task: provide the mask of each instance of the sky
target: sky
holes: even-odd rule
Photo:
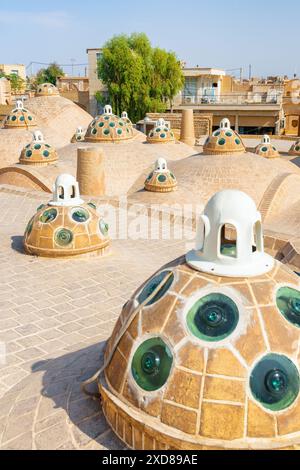
[[[63,64],[85,64],[87,60],[86,48],[100,47],[113,36],[121,33],[144,32],[148,35],[153,45],[174,51],[189,66],[218,67],[228,70],[243,67],[243,75],[247,78],[249,65],[251,63],[254,76],[285,75],[291,76],[295,73],[300,74],[300,29],[299,25],[300,11],[300,0],[247,0],[215,0],[211,1],[195,0],[71,0],[55,0],[44,2],[40,0],[0,0],[0,63],[23,63],[27,66],[32,62],[48,63],[54,61]],[[75,67],[74,71],[84,73],[84,67]],[[70,67],[64,69],[68,73],[72,72]]]

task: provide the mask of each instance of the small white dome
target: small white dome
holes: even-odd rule
[[[60,174],[57,178],[55,183],[53,187],[53,200],[49,202],[50,205],[59,206],[70,206],[82,204],[84,201],[80,198],[79,187],[78,183],[73,175],[65,174]]]
[[[112,109],[113,108],[109,105],[106,105],[104,108],[104,114],[108,115],[112,115],[113,114]]]
[[[271,270],[274,264],[274,259],[264,253],[264,246],[261,217],[253,200],[243,192],[235,190],[226,190],[218,193],[211,198],[198,222],[197,233],[196,250],[187,254],[187,262],[195,269],[217,275],[232,277],[249,277],[263,274]]]
[[[269,136],[270,135],[264,135],[262,138],[262,143],[265,144],[271,144],[271,140]]]
[[[33,141],[36,142],[44,142],[44,137],[41,131],[37,130],[38,131],[33,132]]]

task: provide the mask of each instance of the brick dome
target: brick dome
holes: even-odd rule
[[[262,139],[262,142],[256,147],[255,152],[256,154],[264,157],[265,158],[276,158],[281,156],[275,146],[271,143],[271,139],[268,135],[264,135]]]
[[[36,125],[36,120],[33,114],[28,110],[24,106],[22,101],[18,101],[16,106],[6,118],[4,122],[4,129],[26,128],[35,127]]]
[[[227,119],[223,119],[220,124],[220,128],[214,132],[211,136],[207,138],[203,148],[203,153],[209,155],[223,155],[241,154],[245,152],[245,147],[239,134],[230,128],[230,121]]]
[[[59,94],[59,92],[56,86],[55,86],[51,83],[44,83],[39,85],[38,86],[36,92],[36,97],[43,96],[58,96]]]
[[[164,119],[162,118],[157,121],[155,126],[154,127],[150,132],[147,138],[147,142],[151,144],[162,144],[175,142],[175,137],[173,132],[167,125]]]
[[[172,172],[168,169],[166,160],[160,157],[156,162],[154,171],[150,173],[145,182],[145,190],[152,192],[163,193],[175,191],[177,187],[177,182],[176,178]]]
[[[86,142],[106,142],[110,143],[123,141],[132,139],[134,137],[132,124],[121,118],[113,114],[111,106],[105,106],[104,111],[102,115],[96,117],[91,123],[88,128],[85,138]]]
[[[19,159],[19,163],[26,165],[45,166],[54,163],[58,160],[58,155],[56,149],[44,141],[43,135],[40,131],[36,131],[33,135],[33,141],[25,146],[22,151]]]
[[[292,146],[289,151],[289,155],[296,156],[300,156],[300,140],[299,140],[295,142]]]

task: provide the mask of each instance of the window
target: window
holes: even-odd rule
[[[236,258],[237,256],[237,233],[236,229],[233,225],[229,224],[226,224],[221,227],[220,232],[220,251],[221,255],[228,257]]]
[[[197,94],[197,78],[195,77],[186,77],[185,80],[184,92],[184,96],[196,96]]]

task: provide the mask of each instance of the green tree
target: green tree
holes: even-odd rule
[[[153,48],[146,34],[135,33],[130,36],[122,35],[114,37],[105,44],[98,65],[99,77],[107,87],[111,105],[117,114],[127,110],[132,120],[136,121],[144,117],[147,112],[163,112],[171,102],[183,85],[184,79],[180,63],[174,53],[157,48]],[[102,105],[103,99],[98,92],[96,98]]]
[[[57,63],[53,62],[47,68],[43,68],[38,71],[36,78],[36,84],[49,83],[53,83],[51,84],[56,85],[56,80],[57,82],[58,77],[61,77],[65,75],[63,70]]]
[[[11,74],[7,75],[2,72],[0,72],[0,78],[2,78],[4,77],[10,81],[11,87],[12,92],[15,93],[21,92],[24,90],[26,82],[25,81],[25,80],[20,77],[16,74]]]

